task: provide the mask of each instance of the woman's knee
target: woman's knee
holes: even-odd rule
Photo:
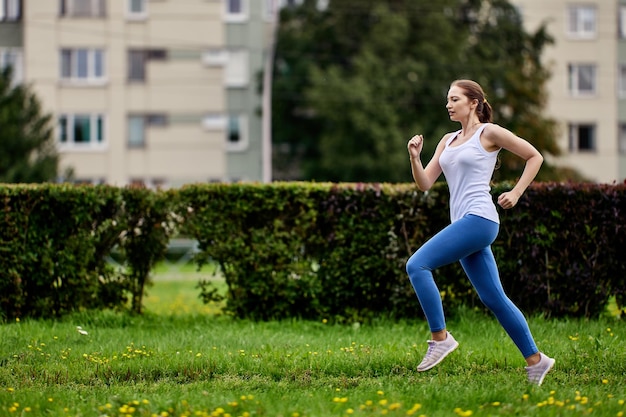
[[[422,271],[429,271],[431,270],[426,264],[423,258],[416,253],[410,257],[406,264],[406,271],[409,277],[413,277],[417,275]]]

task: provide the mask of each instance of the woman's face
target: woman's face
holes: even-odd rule
[[[451,121],[458,121],[467,120],[474,109],[476,105],[469,100],[469,98],[465,95],[465,91],[461,88],[457,86],[453,86],[449,89],[446,107]]]

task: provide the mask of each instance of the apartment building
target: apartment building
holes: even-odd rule
[[[23,43],[21,17],[22,12],[21,5],[21,0],[0,0],[0,71],[10,65],[13,70],[13,84],[21,83],[23,79]]]
[[[262,63],[264,51],[262,27],[256,21],[263,18],[255,6],[266,1],[232,0],[211,1],[201,0],[30,0],[23,4],[23,50],[25,79],[32,85],[46,112],[53,114],[57,123],[58,148],[61,156],[61,169],[73,168],[75,181],[118,185],[144,184],[150,187],[176,187],[187,183],[242,180],[262,181],[261,141],[258,96],[254,77]],[[236,24],[239,29],[227,31],[225,27]],[[251,46],[245,42],[258,41]],[[225,43],[227,32],[230,44]],[[246,32],[246,38],[237,35]]]
[[[558,142],[563,154],[555,163],[572,167],[591,180],[604,183],[621,182],[626,178],[626,1],[622,0],[513,0],[521,13],[527,30],[535,31],[540,24],[546,23],[548,31],[555,41],[544,53],[544,62],[552,70],[552,77],[547,86],[549,98],[546,112],[560,123],[560,134]]]

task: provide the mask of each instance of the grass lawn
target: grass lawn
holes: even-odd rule
[[[319,321],[286,321],[262,323],[236,320],[215,314],[219,306],[205,306],[198,300],[197,279],[211,276],[210,271],[200,273],[184,268],[158,270],[145,302],[146,313],[140,317],[110,312],[77,313],[58,321],[24,320],[0,325],[0,416],[282,416],[286,417],[329,416],[620,416],[626,413],[626,346],[624,321],[610,314],[598,320],[545,320],[536,316],[529,321],[539,347],[558,361],[540,388],[526,383],[523,358],[495,320],[476,311],[462,310],[449,320],[449,328],[461,344],[459,349],[433,370],[421,374],[414,370],[426,350],[427,324],[421,320],[346,326],[329,324],[321,317]]]

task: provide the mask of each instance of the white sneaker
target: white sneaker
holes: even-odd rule
[[[445,340],[441,341],[428,340],[428,350],[421,363],[418,365],[417,370],[421,372],[429,370],[441,362],[445,357],[456,349],[460,345],[449,332],[446,332],[447,336]]]
[[[525,367],[528,377],[529,382],[534,384],[541,385],[544,379],[547,374],[553,367],[555,363],[555,359],[549,357],[540,352],[541,359],[537,364],[530,366]]]

